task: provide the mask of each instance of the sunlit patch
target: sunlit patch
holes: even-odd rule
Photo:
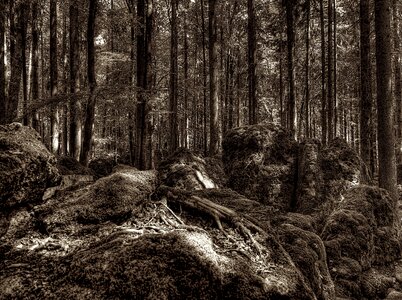
[[[227,271],[229,267],[230,259],[227,257],[219,254],[214,250],[212,241],[205,233],[197,232],[188,232],[182,235],[186,242],[190,245],[205,258],[221,269],[223,271]]]

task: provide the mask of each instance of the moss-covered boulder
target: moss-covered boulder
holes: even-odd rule
[[[50,199],[46,204],[36,207],[34,211],[37,219],[48,232],[58,231],[62,230],[63,232],[70,231],[73,233],[83,225],[99,224],[107,221],[117,223],[121,223],[130,218],[134,211],[140,208],[141,203],[155,190],[157,178],[155,171],[139,171],[134,168],[128,167],[121,167],[114,173],[106,177],[101,178],[94,183],[72,191],[66,191]]]
[[[350,189],[344,193],[342,200],[328,218],[321,235],[327,250],[329,269],[336,283],[339,293],[348,296],[359,297],[362,290],[362,273],[377,265],[387,265],[397,260],[401,256],[400,237],[400,225],[396,213],[395,203],[386,191],[375,187],[361,185]]]
[[[308,140],[301,143],[299,147],[298,160],[298,174],[296,200],[296,211],[310,214],[315,213],[324,214],[325,219],[328,215],[342,198],[341,195],[354,186],[361,184],[370,183],[371,180],[367,168],[355,150],[348,145],[346,141],[336,138],[326,146],[322,146],[317,140]]]
[[[224,138],[223,145],[223,161],[225,171],[228,177],[228,186],[249,198],[274,207],[279,210],[284,211],[289,210],[292,205],[296,190],[296,172],[297,144],[292,138],[289,132],[279,126],[272,124],[260,124],[241,127],[230,130]]]
[[[335,287],[327,266],[327,259],[326,250],[323,242],[319,236],[313,232],[311,217],[304,215],[291,213],[277,218],[274,222],[276,232],[280,243],[289,254],[295,264],[305,277],[307,282],[319,300],[329,300],[335,298]]]
[[[60,176],[56,164],[56,159],[46,148],[41,141],[37,132],[29,127],[25,127],[18,123],[12,123],[12,124],[0,126],[0,208],[5,209],[10,209],[14,207],[35,203],[42,200],[43,194],[47,187],[55,185],[59,182]]]
[[[213,188],[220,188],[224,186],[226,182],[226,177],[223,170],[222,161],[216,158],[203,157],[203,155],[195,153],[185,148],[180,148],[166,159],[160,163],[158,167],[159,177],[161,184],[171,187],[180,188],[187,190],[195,190]]]

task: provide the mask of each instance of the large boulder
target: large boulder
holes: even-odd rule
[[[221,160],[216,158],[204,157],[200,154],[195,153],[185,148],[180,148],[166,159],[160,163],[158,167],[159,177],[161,184],[171,187],[180,188],[187,190],[195,190],[213,188],[220,188],[224,186],[226,182],[226,177],[223,168]]]
[[[335,298],[335,287],[328,268],[326,250],[323,242],[319,236],[313,232],[311,217],[295,213],[290,213],[276,218],[273,224],[280,243],[289,254],[295,264],[305,277],[308,284],[315,294],[318,300],[330,300]]]
[[[11,209],[15,207],[31,204],[40,201],[47,187],[55,185],[59,182],[60,176],[56,164],[56,158],[46,148],[41,141],[38,133],[34,130],[17,123],[0,126],[0,209]]]
[[[223,142],[223,158],[224,168],[228,178],[228,186],[249,198],[271,206],[280,211],[288,211],[291,207],[294,200],[296,190],[297,144],[292,138],[290,133],[279,126],[272,124],[261,124],[241,127],[230,130],[226,135]]]
[[[329,268],[338,289],[338,293],[344,296],[360,298],[366,288],[362,285],[368,280],[363,280],[363,273],[367,271],[372,267],[390,264],[400,258],[401,253],[400,236],[400,225],[396,213],[395,203],[386,191],[375,187],[361,185],[350,189],[344,193],[342,200],[328,218],[321,235],[327,250]]]
[[[320,213],[331,212],[338,202],[343,198],[340,196],[350,188],[359,184],[363,184],[370,183],[370,177],[367,168],[355,150],[348,145],[346,141],[336,138],[326,146],[322,146],[317,140],[308,140],[301,143],[299,147],[298,160],[298,174],[296,200],[296,211],[303,213]]]

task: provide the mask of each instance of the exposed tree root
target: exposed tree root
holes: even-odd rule
[[[222,220],[236,227],[246,239],[248,239],[261,256],[263,255],[263,247],[254,237],[252,232],[257,233],[264,239],[268,234],[253,220],[248,219],[246,216],[242,216],[233,210],[213,202],[208,199],[193,195],[189,192],[164,186],[159,187],[159,194],[160,192],[167,202],[178,204],[200,211],[209,215],[213,218],[217,225],[218,229],[224,233],[229,238],[230,238],[226,231],[223,229]]]

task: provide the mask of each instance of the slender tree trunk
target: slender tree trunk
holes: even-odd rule
[[[62,62],[63,72],[63,90],[64,94],[68,94],[68,70],[67,47],[67,15],[68,13],[66,9],[63,9],[63,19],[62,24],[63,28],[62,39],[62,58],[63,64]],[[62,133],[63,131],[62,146],[62,152],[64,155],[68,155],[68,101],[63,106],[63,128]]]
[[[334,29],[333,34],[333,51],[334,49],[333,58],[333,94],[334,110],[333,108],[334,114],[334,137],[336,137],[338,133],[338,109],[337,88],[337,19],[336,0],[332,0],[334,1],[333,12],[333,25]]]
[[[183,68],[184,74],[184,146],[185,148],[189,148],[190,144],[188,130],[189,132],[189,120],[188,93],[189,78],[188,74],[189,70],[188,51],[189,46],[188,43],[188,30],[187,17],[188,7],[186,4],[186,7],[184,19],[184,43],[183,47],[184,55],[184,70]]]
[[[207,71],[206,52],[206,48],[205,27],[205,19],[204,4],[204,0],[201,0],[200,3],[201,3],[202,33],[202,42],[203,70],[203,134],[204,132],[203,139],[204,156],[205,155],[207,154],[208,146],[208,140],[207,119],[207,92],[206,94],[207,86]]]
[[[289,91],[288,108],[289,106],[288,115],[288,127],[292,134],[293,138],[296,138],[297,134],[297,119],[296,108],[295,85],[293,63],[293,55],[295,39],[294,26],[294,17],[293,12],[294,6],[292,0],[286,0],[286,5],[287,27],[287,46],[288,82]]]
[[[169,150],[172,154],[178,147],[179,142],[178,133],[178,67],[178,35],[177,20],[178,0],[171,0],[171,34],[170,57],[170,78],[169,105],[169,111],[170,109],[169,118],[170,140],[169,146],[170,148]]]
[[[217,10],[216,0],[208,0],[209,5],[208,8],[208,14],[209,18],[208,23],[209,45],[209,59],[210,91],[210,143],[209,154],[212,156],[218,154],[219,150],[219,99],[218,86],[219,82],[218,71],[218,55],[217,32],[217,23],[216,8]]]
[[[23,14],[21,28],[22,31],[21,36],[21,40],[22,44],[21,46],[22,54],[21,52],[22,58],[22,80],[23,102],[23,112],[24,114],[23,123],[26,127],[28,124],[28,85],[27,58],[26,54],[27,50],[27,38],[28,16],[28,8],[29,8],[28,4],[23,4]]]
[[[50,92],[52,97],[56,96],[58,92],[58,64],[57,37],[57,0],[50,0],[50,60],[49,64],[50,70]],[[51,145],[51,149],[53,153],[57,153],[59,150],[59,114],[58,110],[57,105],[52,105],[51,110]]]
[[[327,89],[328,97],[327,95],[328,107],[328,138],[330,142],[334,137],[334,118],[333,111],[334,113],[333,92],[333,35],[333,14],[332,7],[333,3],[331,2],[334,0],[329,0],[328,3],[328,50],[327,48],[328,54],[328,58],[327,65],[328,69],[327,74]]]
[[[372,80],[371,75],[370,41],[370,0],[360,0],[360,56],[360,83],[361,87],[360,110],[360,121],[361,135],[360,133],[361,156],[366,165],[370,167],[370,156],[371,147],[372,125],[371,117],[372,105],[372,97],[371,84]]]
[[[81,145],[81,103],[76,94],[79,88],[79,33],[79,12],[77,0],[70,0],[70,52],[69,56],[70,62],[70,92],[71,96],[70,101],[70,146],[69,148],[71,156],[78,160],[80,159]]]
[[[323,0],[320,0],[320,24],[321,46],[321,117],[322,139],[322,143],[325,145],[327,142],[328,122],[327,105],[326,88],[325,84],[326,80],[325,73],[326,68],[325,59],[325,36],[324,17],[324,13]]]
[[[129,0],[130,6],[129,6],[131,18],[130,35],[131,40],[130,47],[130,57],[131,69],[130,71],[131,83],[134,88],[136,84],[135,79],[135,36],[135,21],[136,17],[135,6],[135,0]],[[130,108],[128,115],[128,120],[129,142],[130,164],[133,165],[135,164],[135,151],[134,130],[134,126],[135,122],[133,113]],[[106,111],[106,105],[105,107],[105,113]]]
[[[254,0],[247,0],[248,22],[248,77],[248,89],[249,111],[249,124],[256,124],[258,121],[258,112],[256,92],[256,32]]]
[[[97,0],[90,0],[89,4],[87,30],[87,72],[89,88],[89,96],[86,108],[84,128],[84,132],[83,145],[80,160],[83,165],[88,165],[91,150],[92,146],[93,134],[93,129],[95,116],[96,96],[95,92],[96,86],[95,59],[96,54],[95,51],[95,28],[97,8]]]
[[[17,116],[18,112],[18,108],[20,89],[21,78],[22,72],[22,44],[24,9],[24,4],[17,3],[15,9],[13,6],[13,0],[10,3],[10,39],[11,37],[10,46],[10,76],[6,109],[6,118],[5,123],[9,123],[13,121]]]
[[[306,15],[307,13],[306,22],[306,47],[305,68],[305,122],[305,137],[308,138],[310,137],[309,126],[309,116],[310,94],[310,87],[309,82],[310,82],[309,78],[310,72],[310,56],[309,58],[310,52],[310,0],[307,0],[307,5],[306,9],[307,9]]]
[[[377,88],[377,102],[378,124],[377,128],[378,134],[379,179],[379,186],[387,190],[396,202],[398,198],[397,184],[396,175],[395,142],[393,127],[394,122],[393,117],[394,116],[391,85],[392,74],[391,57],[391,0],[383,0],[381,1],[375,1],[375,21],[376,43]]]
[[[399,28],[400,20],[398,20],[398,16],[400,11],[398,5],[398,0],[393,0],[393,27],[394,49],[394,68],[395,80],[394,95],[396,108],[397,136],[396,134],[397,142],[397,152],[396,154],[398,163],[402,162],[402,97],[401,74],[401,57],[400,36],[400,32]]]
[[[32,21],[31,25],[32,35],[32,60],[31,83],[31,93],[32,101],[36,101],[39,97],[39,37],[39,8],[38,1],[33,1],[32,6]],[[39,115],[38,111],[33,111],[33,121],[32,126],[36,131],[40,132]]]
[[[6,123],[6,91],[5,66],[5,62],[6,50],[4,44],[5,44],[6,16],[6,1],[2,0],[4,1],[0,1],[0,124]]]

